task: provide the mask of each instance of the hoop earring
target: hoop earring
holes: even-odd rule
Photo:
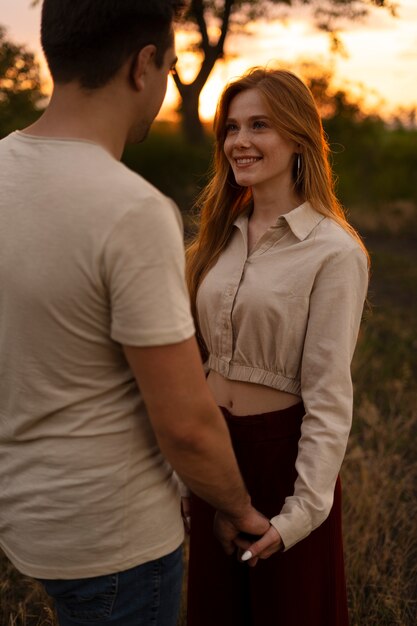
[[[298,153],[297,158],[297,180],[300,176],[301,168],[301,155],[302,154]]]

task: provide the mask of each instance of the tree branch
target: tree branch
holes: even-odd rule
[[[229,26],[232,8],[234,3],[233,0],[226,0],[223,15],[221,31],[221,34],[217,43],[217,47],[219,56],[223,56],[225,39],[228,33]]]
[[[206,22],[205,23],[203,0],[192,0],[190,9],[190,13],[194,15],[196,21],[202,38],[201,47],[204,49],[210,45],[209,40]]]
[[[204,56],[200,69],[192,84],[200,91],[202,90],[217,60],[223,56],[224,52],[224,46],[227,35],[229,31],[230,19],[235,0],[225,0],[221,24],[221,31],[217,44],[211,45],[207,36],[206,40],[202,39],[201,46]],[[199,2],[200,6],[202,8],[202,2]]]

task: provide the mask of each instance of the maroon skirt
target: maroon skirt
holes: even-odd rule
[[[328,518],[306,538],[285,552],[275,554],[265,560],[259,560],[254,568],[238,562],[236,556],[227,556],[213,535],[214,509],[195,495],[191,496],[191,520],[190,553],[188,575],[187,626],[348,626],[348,618],[341,524],[341,486],[338,478],[333,506]],[[232,416],[226,409],[222,409],[229,428],[235,453],[254,506],[269,518],[279,514],[286,497],[292,494],[297,475],[295,465],[304,407],[299,404],[288,409],[252,416]]]

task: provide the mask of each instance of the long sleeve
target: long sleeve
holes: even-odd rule
[[[352,421],[352,385],[350,367],[357,339],[362,312],[368,284],[367,262],[363,251],[356,245],[334,254],[324,261],[316,276],[310,299],[310,308],[301,364],[301,392],[306,412],[303,420],[296,464],[298,474],[293,496],[287,497],[281,512],[270,521],[281,534],[286,550],[305,537],[325,520],[331,509],[335,484],[345,452]]]

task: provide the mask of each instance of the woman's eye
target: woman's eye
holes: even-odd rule
[[[253,123],[253,127],[256,129],[266,128],[267,126],[265,122],[260,120],[258,120]]]
[[[233,132],[237,130],[237,125],[235,124],[230,123],[226,125],[226,133]]]

